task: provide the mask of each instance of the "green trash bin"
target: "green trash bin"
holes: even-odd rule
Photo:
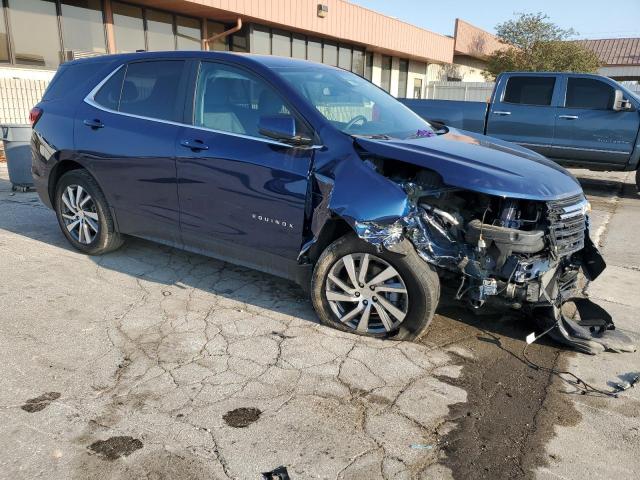
[[[25,191],[33,187],[33,181],[31,171],[31,154],[30,141],[32,132],[31,125],[15,124],[0,125],[0,131],[2,138],[9,175],[9,179],[12,184],[12,190],[20,190]]]

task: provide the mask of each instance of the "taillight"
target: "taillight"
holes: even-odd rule
[[[32,127],[33,128],[41,117],[43,113],[43,112],[42,108],[35,107],[31,109],[29,116],[29,120]]]

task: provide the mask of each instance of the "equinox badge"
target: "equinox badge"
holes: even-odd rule
[[[261,222],[270,223],[282,226],[283,227],[293,229],[293,224],[282,220],[261,215],[260,215],[253,213],[252,218]]]

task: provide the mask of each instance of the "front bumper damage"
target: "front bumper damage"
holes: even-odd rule
[[[586,353],[595,354],[605,351],[635,351],[635,344],[627,335],[615,329],[611,316],[589,299],[578,296],[581,270],[587,281],[595,280],[607,266],[589,237],[587,215],[578,218],[575,198],[568,204],[548,202],[549,216],[558,212],[558,221],[550,223],[547,230],[524,230],[486,223],[477,218],[467,221],[459,215],[433,205],[428,200],[452,189],[448,187],[430,187],[410,182],[396,182],[379,174],[373,166],[359,159],[344,159],[330,176],[317,172],[312,174],[320,200],[312,212],[310,239],[301,252],[301,257],[314,244],[326,220],[336,216],[346,221],[360,238],[380,249],[401,253],[413,248],[424,261],[434,266],[444,275],[459,279],[460,283],[456,296],[457,300],[466,299],[473,308],[481,308],[486,302],[497,303],[529,313],[544,330],[551,328],[549,335],[558,342]],[[377,191],[384,202],[377,204],[370,202],[370,191]],[[580,195],[579,208],[583,209],[587,201]]]

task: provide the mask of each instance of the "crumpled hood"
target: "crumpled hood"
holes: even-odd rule
[[[569,172],[554,162],[532,151],[512,143],[473,133],[450,128],[448,133],[437,136],[403,140],[383,140],[363,138],[355,138],[355,142],[367,152],[382,157],[399,160],[433,170],[439,173],[447,185],[493,195],[517,198],[546,201],[569,197],[582,193],[582,189],[576,178]]]

